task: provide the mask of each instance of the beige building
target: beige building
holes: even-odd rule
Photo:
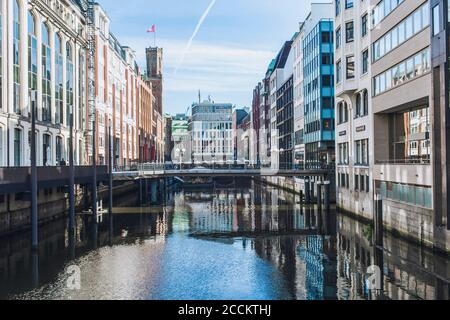
[[[336,143],[337,167],[336,174],[337,204],[341,209],[361,215],[367,218],[372,218],[373,194],[372,171],[374,158],[371,146],[373,142],[373,116],[371,112],[371,98],[372,86],[370,56],[371,52],[370,7],[369,1],[353,1],[351,5],[347,1],[334,1],[335,9],[335,95]]]
[[[432,99],[430,8],[428,1],[418,0],[405,0],[396,2],[396,6],[388,5],[383,2],[371,1],[375,11],[371,36],[372,48],[372,103],[374,139],[373,143],[375,162],[373,169],[374,193],[383,197],[383,217],[386,225],[408,236],[432,245],[434,241],[433,237],[434,213],[435,204],[433,200],[434,179],[431,142],[433,138],[432,133],[432,120],[433,110]]]

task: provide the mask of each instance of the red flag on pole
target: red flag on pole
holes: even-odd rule
[[[147,29],[147,33],[155,33],[156,31],[156,26],[154,25],[152,25],[151,29]]]

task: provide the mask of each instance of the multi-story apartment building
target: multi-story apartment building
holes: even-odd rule
[[[207,162],[225,163],[234,160],[233,130],[232,113],[232,104],[222,103],[217,103],[210,101],[205,101],[201,103],[194,103],[192,106],[192,120],[190,124],[190,128],[192,148],[191,160],[198,163]]]
[[[369,1],[344,1],[334,0],[335,16],[334,20],[335,48],[335,101],[337,172],[336,171],[337,203],[340,208],[347,211],[357,213],[367,218],[372,218],[373,197],[372,170],[374,163],[373,149],[370,147],[373,141],[373,117],[371,103],[372,87],[370,55],[371,54],[370,29],[370,23],[371,9]]]
[[[262,94],[261,96],[261,90],[263,90],[261,82],[260,81],[253,91],[252,109],[251,112],[251,128],[256,139],[252,147],[255,156],[254,161],[259,164],[260,162],[260,146],[261,124],[260,111]]]
[[[286,80],[292,76],[293,58],[293,54],[291,54],[291,49],[293,41],[289,40],[284,43],[272,65],[268,68],[271,70],[269,86],[270,98],[270,130],[271,166],[275,169],[279,168],[281,157],[284,157],[285,152],[280,146],[280,139],[279,126],[283,120],[283,117],[278,115],[278,110],[277,106],[279,89],[285,84]]]
[[[335,150],[334,119],[334,66],[333,62],[334,58],[333,35],[333,5],[329,3],[312,4],[311,13],[305,21],[303,45],[304,109],[304,123],[305,165],[308,167],[316,167],[332,163],[334,163]]]
[[[390,227],[404,234],[430,244],[433,244],[434,209],[437,203],[433,199],[434,184],[435,182],[432,150],[433,114],[432,94],[430,6],[428,1],[409,0],[397,1],[393,3],[384,0],[380,2],[371,1],[374,6],[372,17],[371,46],[372,103],[374,139],[373,143],[375,162],[373,169],[374,192],[383,198],[383,220]]]
[[[294,95],[293,99],[294,101],[294,132],[295,136],[294,143],[294,163],[300,165],[304,164],[305,155],[304,134],[304,101],[303,90],[304,86],[303,71],[303,50],[304,28],[304,23],[302,22],[299,26],[299,31],[293,41],[292,49],[294,53],[294,65],[293,69]]]
[[[138,105],[138,91],[136,78],[141,77],[135,61],[135,54],[130,48],[122,46],[110,31],[110,21],[106,13],[99,4],[95,4],[96,38],[95,78],[96,88],[95,92],[96,100],[96,139],[97,145],[95,158],[98,163],[105,165],[109,150],[107,143],[111,134],[113,141],[113,159],[115,165],[126,165],[138,160],[138,129],[137,125]]]
[[[434,157],[433,161],[434,165],[434,193],[433,197],[434,207],[434,240],[436,247],[446,251],[450,251],[450,197],[449,192],[450,188],[449,153],[450,147],[449,143],[450,131],[450,113],[448,108],[450,99],[449,92],[449,83],[450,75],[448,62],[450,58],[450,48],[448,45],[448,40],[450,36],[450,28],[449,24],[450,20],[450,7],[448,1],[440,0],[430,0],[432,28],[431,33],[431,52],[433,73],[432,78],[432,100],[434,105],[432,118],[433,128],[433,141],[432,148]]]
[[[74,160],[76,164],[82,164],[86,162],[84,140],[86,101],[86,55],[84,50],[85,44],[85,23],[80,7],[73,1],[39,1],[12,0],[0,2],[0,112],[0,166],[30,166],[31,124],[31,109],[32,97],[36,95],[37,119],[37,162],[39,166],[49,166],[67,163],[69,150],[70,120],[72,112],[74,121]]]
[[[293,68],[285,70],[287,78],[277,91],[277,122],[280,168],[285,169],[291,169],[293,162],[294,129],[294,120],[293,87],[293,75],[289,72]],[[293,50],[289,56],[293,56]]]
[[[140,163],[154,162],[156,160],[154,156],[152,157],[154,147],[153,142],[155,140],[153,130],[153,125],[154,107],[156,103],[151,84],[145,77],[137,77],[137,94],[136,99],[138,104],[137,113],[138,111],[137,120],[138,135],[137,139],[138,143],[138,158]]]
[[[265,78],[261,81],[260,100],[259,98],[260,104],[259,110],[260,112],[260,123],[259,146],[259,158],[262,164],[266,165],[270,164],[271,150],[270,116],[270,75],[272,72],[275,65],[275,60],[272,60],[266,72]]]

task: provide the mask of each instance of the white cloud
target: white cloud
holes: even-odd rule
[[[172,72],[176,67],[183,53],[185,42],[176,40],[159,40],[158,44],[164,48],[165,92],[172,94],[178,92],[196,92],[200,90],[214,94],[220,92],[248,92],[249,98],[253,88],[262,78],[271,59],[276,55],[273,51],[244,48],[231,44],[219,44],[194,42],[185,58],[184,62],[176,75]],[[124,38],[123,43],[136,50],[138,62],[141,66],[145,66],[145,48],[152,41],[141,38]]]

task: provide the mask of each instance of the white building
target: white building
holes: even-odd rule
[[[192,118],[190,130],[191,134],[192,148],[191,154],[187,154],[183,156],[184,161],[190,162],[192,161],[200,163],[205,162],[209,162],[224,163],[228,161],[233,161],[234,157],[233,127],[232,116],[232,104],[217,103],[205,101],[201,103],[197,103],[192,106]]]
[[[30,166],[30,132],[31,128],[30,111],[31,92],[37,92],[37,162],[39,166],[56,165],[68,160],[69,120],[72,109],[74,113],[74,159],[76,164],[86,163],[84,140],[86,101],[86,56],[82,48],[85,47],[85,33],[84,20],[79,6],[72,1],[47,1],[3,0],[0,5],[0,63],[1,67],[0,82],[0,166]]]
[[[335,0],[334,4],[335,8],[335,55],[336,139],[337,168],[336,173],[337,195],[337,203],[340,208],[350,212],[359,214],[367,218],[372,218],[373,194],[372,171],[374,164],[373,147],[373,116],[371,110],[372,93],[371,78],[370,45],[371,45],[369,17],[370,1],[351,1]]]

